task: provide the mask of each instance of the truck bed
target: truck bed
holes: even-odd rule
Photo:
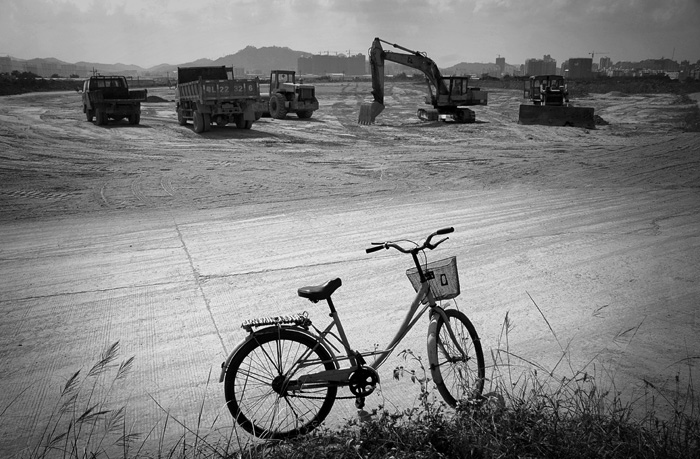
[[[105,102],[121,104],[136,103],[145,102],[147,97],[147,90],[144,89],[140,90],[128,90],[122,88],[118,90],[109,90],[107,89],[101,90],[91,93],[92,101],[96,103],[101,102]]]
[[[260,95],[260,87],[259,80],[255,79],[241,79],[237,80],[201,80],[178,84],[176,93],[178,98],[185,101],[193,101],[201,103],[223,101],[237,99],[257,99]]]

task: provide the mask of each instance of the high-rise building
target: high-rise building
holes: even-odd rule
[[[544,55],[543,59],[530,59],[526,60],[525,65],[525,71],[527,75],[552,75],[557,74],[557,69],[556,60],[552,59],[550,55]]]
[[[496,66],[499,68],[500,72],[500,76],[502,76],[505,72],[505,64],[506,66],[505,58],[500,56],[496,58]]]
[[[12,62],[11,58],[8,56],[6,57],[0,57],[0,73],[11,73],[12,69]]]
[[[568,61],[568,71],[567,78],[572,79],[589,79],[593,77],[592,70],[592,58],[570,58]]]

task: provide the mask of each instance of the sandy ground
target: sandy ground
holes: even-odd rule
[[[126,377],[109,386],[115,370],[98,385],[111,409],[126,406],[127,427],[152,449],[165,429],[167,439],[184,435],[179,421],[213,439],[229,435],[245,441],[224,407],[223,386],[218,381],[220,364],[244,336],[239,323],[252,317],[307,311],[318,326],[326,324],[327,310],[296,297],[296,288],[339,276],[344,284],[334,297],[354,347],[366,349],[389,342],[413,293],[404,273],[411,260],[394,253],[364,254],[369,242],[400,238],[419,239],[437,228],[454,225],[456,232],[430,258],[457,255],[463,292],[455,302],[475,323],[487,354],[488,376],[501,378],[533,369],[525,360],[564,378],[583,372],[631,397],[648,392],[672,396],[677,383],[698,385],[699,377],[690,378],[700,356],[698,301],[700,294],[700,135],[677,129],[686,107],[670,95],[628,96],[612,93],[578,101],[610,123],[595,130],[517,125],[521,91],[490,90],[488,107],[477,108],[476,124],[423,123],[414,116],[423,91],[407,83],[389,88],[385,110],[373,126],[357,125],[359,105],[371,93],[367,84],[337,83],[318,86],[321,108],[311,120],[259,120],[250,131],[218,126],[201,136],[177,124],[171,88],[149,90],[167,102],[144,104],[140,127],[117,122],[101,128],[84,120],[77,93],[34,94],[0,98],[0,448],[3,458],[35,445],[60,408],[62,387],[78,369],[84,377],[109,343],[120,342],[120,360],[135,357]],[[405,377],[395,382],[391,370],[400,366],[420,371],[418,362],[396,355],[381,368],[382,389],[368,398],[368,408],[404,409],[416,406],[418,386]],[[424,357],[426,320],[422,320],[399,347]],[[353,401],[338,400],[328,421],[331,426],[355,415]],[[493,367],[492,353],[508,349],[513,367]],[[82,394],[95,386],[88,376]],[[508,316],[507,344],[502,332]]]

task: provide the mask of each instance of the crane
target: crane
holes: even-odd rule
[[[594,51],[587,54],[591,55],[592,61],[594,61],[594,58],[595,54],[604,55],[610,54],[608,52],[604,52]]]

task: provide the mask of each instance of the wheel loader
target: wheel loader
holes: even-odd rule
[[[457,76],[443,77],[440,72],[438,66],[424,53],[412,50],[386,41],[376,37],[369,51],[372,82],[372,93],[374,100],[370,103],[363,103],[360,108],[358,123],[363,124],[372,124],[377,116],[384,110],[384,61],[388,60],[420,70],[425,74],[427,80],[429,93],[424,102],[431,107],[419,108],[417,114],[420,119],[431,121],[450,118],[458,123],[475,122],[475,112],[467,107],[477,105],[487,105],[487,99],[488,93],[477,88],[468,87],[469,77],[465,76]],[[403,53],[382,50],[382,42],[407,52]]]
[[[299,119],[306,119],[311,117],[314,111],[319,110],[319,102],[315,95],[315,86],[308,84],[297,83],[296,78],[296,72],[291,70],[272,70],[270,76],[270,86],[268,95],[263,94],[263,101],[266,109],[259,115],[270,116],[275,119],[285,119],[288,113],[295,113]]]
[[[530,100],[531,104],[521,104],[519,112],[519,124],[531,125],[568,126],[595,129],[594,109],[589,107],[575,107],[570,104],[567,84],[563,76],[557,75],[539,75],[530,77],[525,85],[523,97]]]

